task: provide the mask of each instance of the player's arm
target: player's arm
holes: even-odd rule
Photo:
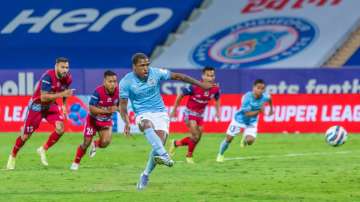
[[[119,96],[120,98],[119,103],[120,115],[122,119],[125,123],[124,130],[124,134],[127,136],[131,135],[130,134],[130,121],[128,113],[128,108],[127,110],[128,105],[128,101],[130,92],[129,88],[130,84],[124,77],[120,82],[119,85]]]
[[[182,89],[182,90],[179,95],[177,95],[174,106],[173,110],[170,115],[170,117],[175,117],[176,115],[177,109],[180,104],[180,103],[184,96],[191,95],[193,94],[193,88],[191,85],[187,87]]]
[[[270,108],[269,114],[267,115],[272,115],[273,113],[273,107],[272,98],[269,98],[269,101],[268,101]]]
[[[114,106],[106,108],[99,107],[97,106],[100,100],[99,92],[95,91],[94,92],[90,98],[89,105],[89,110],[91,114],[96,116],[97,115],[111,114],[116,111],[118,110],[117,106]]]
[[[251,111],[250,100],[248,95],[244,95],[242,99],[241,110],[244,114],[244,115],[249,117],[256,116],[261,112],[261,109]]]
[[[180,93],[181,94],[177,95],[173,108],[172,112],[170,113],[170,117],[175,117],[176,115],[177,109],[180,103],[184,96],[184,94]]]
[[[196,85],[206,90],[211,88],[214,85],[202,82],[201,82],[187,75],[180,73],[171,72],[171,74],[170,78],[173,80],[177,80],[181,81],[195,85]]]
[[[62,109],[63,113],[65,116],[66,118],[67,112],[67,97],[63,97],[63,102]]]
[[[72,95],[73,91],[73,89],[67,89],[61,92],[55,93],[50,93],[51,89],[51,77],[48,75],[46,75],[42,77],[40,83],[41,87],[40,98],[42,102],[50,102],[54,101],[59,98],[68,97]]]
[[[129,134],[130,136],[130,122],[128,114],[127,105],[128,107],[128,99],[126,98],[121,98],[120,101],[120,114],[122,119],[125,123],[124,132],[124,134],[128,136]]]

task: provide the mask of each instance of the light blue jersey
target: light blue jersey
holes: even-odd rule
[[[240,123],[247,125],[253,125],[257,124],[258,120],[258,115],[249,117],[250,116],[245,116],[245,112],[260,110],[264,103],[269,101],[271,98],[270,94],[266,93],[263,93],[261,97],[257,99],[254,96],[253,92],[250,91],[243,95],[242,100],[241,107],[239,111],[235,113],[235,120]]]
[[[168,80],[172,77],[170,71],[163,69],[149,67],[148,78],[145,80],[140,79],[133,71],[125,75],[121,80],[119,84],[120,88],[120,98],[129,99],[131,103],[132,107],[134,111],[137,116],[146,112],[167,112],[160,93],[160,82],[163,80]]]

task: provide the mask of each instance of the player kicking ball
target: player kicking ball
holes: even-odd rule
[[[219,120],[220,108],[220,91],[219,87],[214,84],[215,80],[215,69],[212,67],[205,67],[202,71],[202,82],[210,84],[214,86],[208,90],[205,90],[195,85],[189,87],[184,89],[181,94],[178,95],[175,102],[173,110],[170,115],[172,117],[176,117],[176,112],[179,105],[181,101],[184,96],[189,96],[184,114],[184,118],[187,126],[190,132],[190,136],[184,138],[180,140],[172,140],[169,150],[169,155],[174,156],[176,147],[187,146],[188,148],[186,158],[186,162],[192,164],[194,163],[193,157],[193,153],[197,144],[200,140],[202,135],[203,129],[202,125],[203,123],[203,116],[205,108],[212,99],[215,99],[216,103],[216,119]]]
[[[253,88],[252,92],[248,92],[242,97],[242,101],[240,110],[236,112],[231,122],[228,127],[225,138],[220,145],[219,152],[216,159],[217,162],[224,162],[224,154],[227,149],[235,136],[240,133],[240,129],[244,129],[243,135],[240,146],[244,147],[248,145],[252,145],[255,141],[257,135],[258,115],[264,111],[264,105],[267,101],[270,106],[269,116],[273,113],[273,108],[271,98],[269,94],[264,92],[265,90],[265,83],[262,79],[258,79],[254,81]]]
[[[140,190],[144,189],[147,185],[149,180],[149,176],[157,164],[162,164],[171,167],[174,163],[168,154],[164,147],[169,131],[169,117],[160,93],[160,82],[166,80],[178,80],[199,86],[205,89],[210,89],[212,85],[200,82],[186,75],[178,73],[174,73],[164,69],[149,67],[150,63],[149,59],[144,53],[137,53],[132,56],[133,71],[125,75],[120,82],[120,110],[121,116],[125,123],[124,133],[130,136],[130,124],[127,109],[129,99],[136,116],[136,122],[141,130],[152,147],[145,170],[141,173],[139,181],[137,184],[137,189]]]
[[[89,112],[83,133],[84,137],[83,143],[78,146],[75,158],[70,168],[72,170],[78,170],[82,158],[86,152],[87,148],[91,145],[89,154],[91,158],[95,156],[96,152],[96,148],[106,148],[110,144],[112,135],[112,114],[119,109],[119,91],[117,85],[117,74],[111,71],[106,71],[104,74],[104,78],[103,85],[97,87],[91,97],[89,103]],[[94,136],[99,132],[99,137],[96,141],[92,141]]]
[[[72,82],[72,78],[69,72],[69,60],[61,57],[56,59],[55,69],[48,70],[42,75],[34,94],[29,102],[24,126],[21,135],[17,137],[15,144],[9,157],[6,168],[9,170],[15,169],[15,162],[18,151],[22,148],[25,143],[38,128],[43,118],[47,120],[47,122],[54,126],[55,131],[51,133],[47,141],[42,146],[37,149],[37,152],[40,156],[41,162],[44,166],[48,166],[48,162],[46,156],[46,151],[56,143],[64,133],[64,117],[60,110],[60,108],[56,101],[59,98],[63,98],[63,103],[62,110],[65,115],[66,113],[66,98],[73,94],[73,89],[69,89],[69,87]]]

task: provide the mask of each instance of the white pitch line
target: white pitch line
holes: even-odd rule
[[[354,152],[352,151],[339,151],[335,152],[324,152],[306,153],[290,153],[282,155],[267,155],[255,156],[237,157],[230,157],[223,159],[226,161],[240,160],[259,159],[275,158],[286,157],[292,157],[311,156],[327,156],[337,154],[348,154]],[[186,161],[176,161],[176,163],[183,163]]]
[[[308,153],[290,153],[282,155],[268,155],[256,156],[238,157],[231,157],[223,159],[226,161],[237,160],[260,159],[269,158],[289,157],[293,157],[310,156],[326,156],[336,154],[347,154],[352,152],[350,151],[339,151],[337,152],[326,152]]]

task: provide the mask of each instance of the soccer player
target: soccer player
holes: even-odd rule
[[[200,82],[184,74],[171,72],[167,70],[149,67],[150,62],[148,57],[142,53],[137,53],[132,56],[133,71],[124,76],[120,82],[120,110],[121,116],[125,123],[124,133],[129,136],[130,132],[130,124],[127,110],[128,100],[130,100],[133,109],[136,115],[136,122],[139,126],[140,130],[144,132],[146,138],[152,147],[145,170],[141,173],[137,188],[139,190],[143,189],[147,186],[150,174],[157,164],[162,164],[171,167],[174,163],[165,149],[163,144],[165,143],[169,130],[169,117],[160,94],[160,82],[164,80],[180,80],[188,83],[197,85],[205,89],[209,89],[212,85]]]
[[[91,148],[89,154],[91,158],[95,156],[96,152],[96,148],[106,148],[110,143],[112,135],[112,114],[119,109],[119,93],[117,81],[117,76],[115,72],[109,71],[105,71],[104,76],[103,85],[98,86],[95,90],[90,99],[89,106],[89,112],[83,134],[84,135],[84,139],[82,144],[78,146],[75,158],[70,168],[72,170],[78,170],[80,162],[87,149],[91,143]],[[97,132],[99,133],[99,137],[96,141],[92,141]]]
[[[193,158],[193,153],[197,144],[200,140],[202,135],[203,129],[202,125],[203,121],[203,114],[208,103],[214,98],[216,102],[215,106],[216,108],[216,119],[219,120],[220,110],[220,91],[219,87],[215,85],[209,90],[205,90],[195,85],[193,85],[188,88],[185,88],[182,93],[177,96],[174,106],[173,110],[171,113],[171,117],[175,117],[177,109],[183,97],[188,95],[189,97],[184,114],[186,124],[190,131],[190,136],[184,138],[180,140],[173,140],[169,149],[169,153],[172,157],[175,153],[175,149],[178,147],[188,145],[188,151],[186,157],[186,162],[192,164],[194,163]],[[202,82],[212,84],[214,84],[215,80],[215,69],[212,67],[205,67],[202,71]]]
[[[34,131],[38,128],[43,118],[48,122],[55,127],[55,131],[51,133],[47,141],[42,146],[37,149],[37,153],[41,156],[41,163],[45,166],[49,166],[46,157],[46,151],[56,143],[64,133],[64,117],[60,110],[60,108],[56,101],[59,98],[63,98],[63,103],[62,110],[65,115],[66,113],[66,98],[72,95],[74,89],[69,89],[69,87],[72,82],[72,78],[69,72],[69,62],[67,58],[60,57],[56,59],[55,69],[48,70],[42,75],[34,94],[30,100],[28,106],[27,116],[26,117],[24,126],[22,130],[22,135],[18,136],[7,163],[7,169],[11,170],[15,169],[15,160],[18,152],[29,138]]]
[[[235,136],[239,133],[241,129],[244,129],[243,136],[241,142],[241,147],[244,147],[248,145],[252,145],[256,139],[257,133],[258,115],[264,111],[264,105],[267,101],[270,106],[269,114],[271,115],[273,112],[273,108],[271,98],[269,94],[264,92],[265,90],[265,83],[262,79],[258,79],[254,81],[252,92],[250,91],[243,95],[242,100],[240,111],[236,112],[231,122],[228,127],[225,138],[220,145],[219,152],[216,159],[217,162],[224,162],[224,153]]]

